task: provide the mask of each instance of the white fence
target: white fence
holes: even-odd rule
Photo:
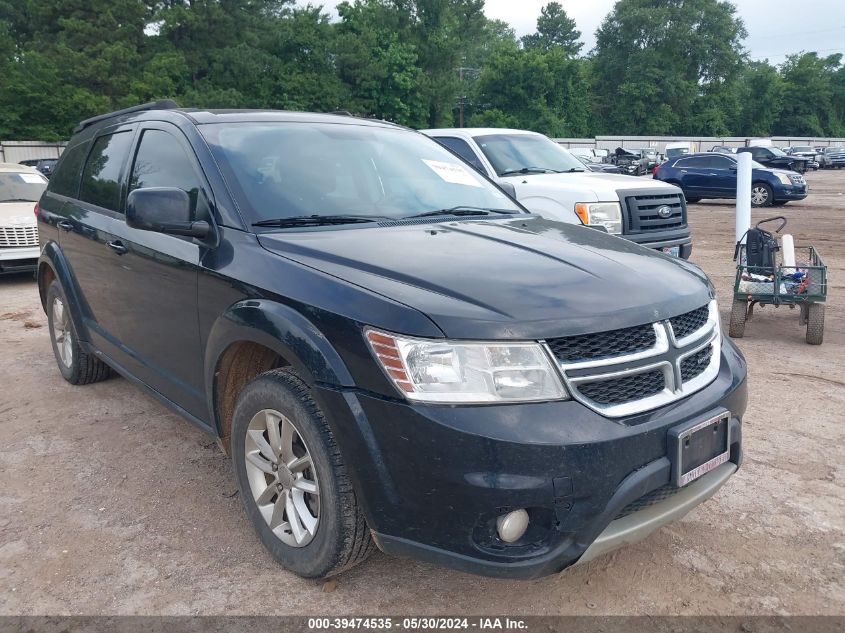
[[[51,143],[39,141],[0,141],[0,162],[17,163],[23,160],[49,158],[58,158],[64,149],[65,143]]]
[[[630,149],[643,148],[653,148],[663,154],[667,143],[678,142],[689,142],[696,151],[706,151],[715,146],[740,147],[746,146],[758,139],[750,137],[701,137],[689,136],[685,137],[643,136],[598,136],[592,139],[580,138],[562,138],[553,140],[568,148],[591,148],[613,150],[619,147]],[[845,146],[845,138],[772,137],[772,145],[779,147],[800,146],[805,145],[814,146]]]

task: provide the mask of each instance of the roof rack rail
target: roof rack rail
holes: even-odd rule
[[[175,101],[168,99],[138,105],[112,112],[92,117],[84,120],[79,123],[73,131],[74,135],[93,124],[117,116],[137,112],[155,110],[166,110],[175,109],[179,107]]]

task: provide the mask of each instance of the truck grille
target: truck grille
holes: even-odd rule
[[[549,340],[547,342],[553,354],[560,360],[566,362],[574,362],[637,352],[653,347],[656,341],[654,329],[650,323],[646,325],[633,327],[617,330]]]
[[[702,306],[702,307],[670,319],[674,334],[677,340],[683,338],[703,327],[708,318],[708,306]]]
[[[548,349],[558,361],[566,387],[574,399],[608,417],[624,417],[663,406],[700,390],[715,379],[719,369],[721,334],[715,301],[707,305],[657,323],[592,334],[547,340]]]
[[[687,227],[686,210],[682,193],[670,193],[668,194],[648,194],[630,195],[625,197],[626,213],[626,218],[629,231],[633,233],[677,229]],[[664,207],[670,208],[668,214],[661,215],[658,210]]]
[[[27,247],[39,245],[37,227],[28,227],[0,227],[0,247]]]

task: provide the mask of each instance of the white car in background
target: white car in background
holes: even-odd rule
[[[47,179],[36,169],[18,164],[0,163],[0,275],[35,271],[40,253],[37,225],[34,207],[47,185]]]

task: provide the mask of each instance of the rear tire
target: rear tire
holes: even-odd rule
[[[68,303],[58,281],[54,280],[49,286],[46,298],[48,325],[53,350],[59,370],[66,381],[75,385],[84,385],[106,380],[111,374],[111,368],[95,356],[82,349],[71,317]]]
[[[808,306],[807,313],[807,321],[806,342],[811,345],[820,345],[823,341],[824,329],[825,303],[812,303]]]
[[[729,336],[732,338],[742,338],[744,335],[745,326],[746,322],[748,305],[747,301],[743,300],[734,299],[732,306],[729,327]]]
[[[283,368],[264,373],[248,384],[238,397],[233,418],[231,449],[235,474],[244,507],[263,544],[275,559],[286,568],[303,577],[318,578],[335,575],[365,560],[376,549],[341,456],[325,417],[313,399],[306,383],[291,369]]]
[[[758,208],[763,207],[767,207],[772,204],[773,196],[773,192],[770,186],[764,183],[755,183],[752,185],[751,200],[752,207]]]

